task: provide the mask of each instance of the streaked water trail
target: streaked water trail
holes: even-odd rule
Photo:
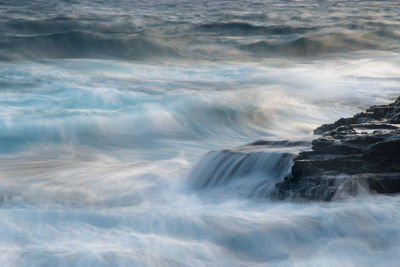
[[[354,114],[373,104],[388,103],[400,94],[399,7],[396,1],[247,1],[101,1],[21,1],[0,2],[0,266],[339,266],[397,266],[399,259],[400,229],[399,196],[378,196],[365,193],[357,196],[344,196],[330,203],[277,201],[271,196],[275,184],[289,174],[294,154],[310,146],[313,129],[321,124]]]

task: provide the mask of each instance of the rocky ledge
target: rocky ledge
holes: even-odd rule
[[[328,201],[337,196],[344,194],[356,195],[362,191],[384,194],[400,193],[400,96],[395,102],[387,105],[372,106],[364,112],[357,114],[353,117],[340,119],[334,123],[323,125],[315,130],[314,133],[322,136],[312,142],[311,150],[302,152],[295,158],[291,175],[276,185],[275,196],[280,199],[291,198],[315,199]]]

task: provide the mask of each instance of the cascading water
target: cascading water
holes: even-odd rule
[[[274,145],[270,146],[262,144],[266,142],[259,141],[244,147],[240,147],[230,150],[224,150],[208,152],[195,166],[193,170],[189,173],[189,178],[195,189],[199,190],[203,189],[209,192],[212,188],[219,188],[217,195],[230,194],[234,197],[241,196],[252,198],[270,198],[275,188],[276,183],[282,180],[286,175],[290,174],[293,153],[300,148],[305,148],[304,145],[300,147],[290,147],[299,143],[285,141],[267,142]]]

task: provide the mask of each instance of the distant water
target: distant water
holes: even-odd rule
[[[275,202],[270,197],[274,185],[290,172],[293,154],[309,147],[313,129],[321,124],[354,114],[373,104],[388,103],[400,94],[400,6],[398,1],[288,1],[282,0],[268,1],[86,1],[2,0],[0,4],[0,266],[398,266],[400,246],[400,196],[362,195],[342,198],[330,203]]]

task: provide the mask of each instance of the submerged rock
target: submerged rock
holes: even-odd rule
[[[354,195],[362,191],[386,194],[400,193],[400,96],[395,102],[388,105],[373,106],[365,111],[350,118],[342,118],[334,123],[323,125],[313,132],[322,136],[313,141],[311,150],[302,152],[295,158],[291,175],[286,177],[283,182],[278,183],[274,194],[277,198],[282,199],[291,197],[298,198],[329,200],[342,193]]]

